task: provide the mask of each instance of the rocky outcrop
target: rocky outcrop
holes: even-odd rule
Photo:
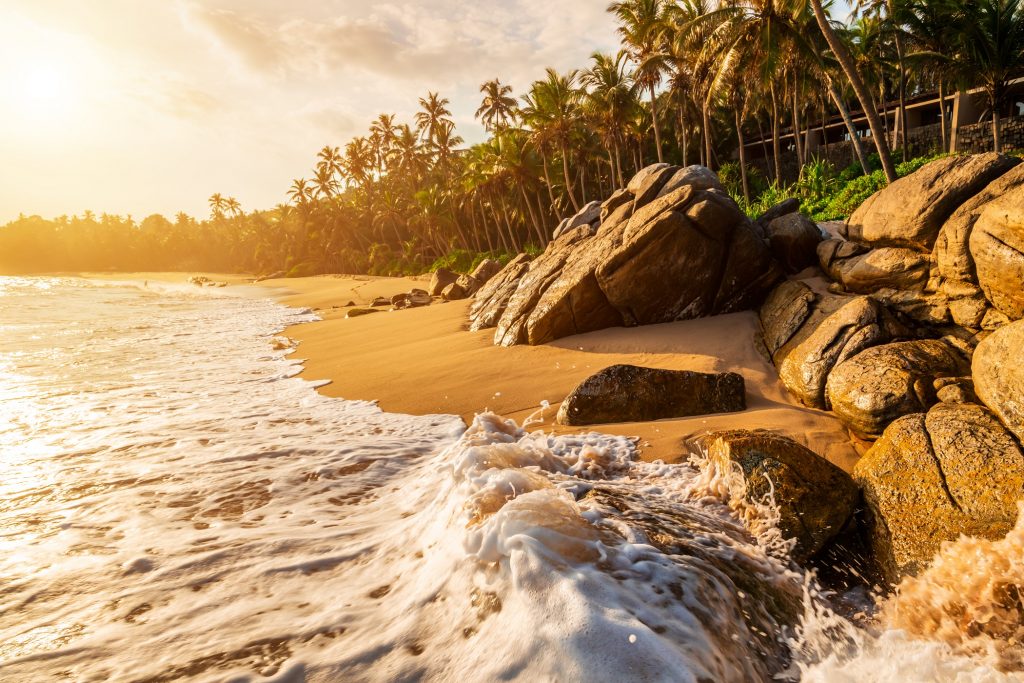
[[[922,291],[929,278],[930,262],[927,256],[910,249],[893,247],[884,247],[868,250],[850,243],[843,244],[836,240],[829,240],[828,244],[819,250],[822,266],[832,279],[842,284],[847,291],[859,293],[872,293],[884,289]]]
[[[986,204],[971,233],[969,240],[970,253],[975,265],[978,283],[985,296],[997,310],[1014,320],[1024,318],[1024,186],[1019,186]]]
[[[973,355],[972,368],[975,389],[978,396],[1016,436],[1024,444],[1024,321],[1016,321],[992,333],[977,346]]]
[[[601,217],[602,206],[600,202],[593,201],[585,205],[574,215],[563,220],[554,231],[552,239],[556,239],[564,233],[583,226],[596,227]]]
[[[427,290],[431,297],[441,296],[446,287],[456,282],[459,277],[458,274],[446,268],[439,268],[432,273],[429,285]]]
[[[937,378],[962,376],[968,372],[968,363],[958,350],[942,340],[915,340],[881,345],[867,349],[839,364],[829,374],[826,384],[826,399],[838,418],[858,436],[868,439],[876,439],[892,421],[902,416],[927,410],[938,400],[934,383]]]
[[[860,499],[859,489],[847,473],[790,438],[764,431],[733,430],[713,433],[701,440],[706,444],[708,460],[722,472],[731,462],[739,466],[744,480],[744,497],[752,504],[764,503],[771,496],[779,514],[778,527],[784,537],[796,541],[791,554],[794,560],[802,562],[814,555],[846,525]]]
[[[871,512],[870,535],[873,551],[887,579],[895,585],[903,575],[917,573],[934,557],[942,542],[956,540],[961,534],[992,539],[1001,538],[1013,525],[1018,513],[1017,501],[1024,497],[1024,455],[1011,435],[988,410],[978,405],[937,403],[927,414],[912,414],[895,420],[855,467],[854,478],[863,488],[865,501]]]
[[[669,194],[684,186],[690,186],[696,189],[715,189],[724,193],[725,191],[716,174],[707,167],[699,165],[692,165],[682,168],[674,167],[673,172],[658,192],[659,197]]]
[[[507,299],[493,299],[505,309],[498,314],[491,304],[475,307],[471,314],[471,326],[478,330],[496,320],[495,344],[540,344],[562,337],[614,326],[659,323],[736,311],[756,306],[782,275],[768,247],[732,199],[716,187],[711,171],[658,165],[641,170],[625,190],[614,194],[601,207],[601,225],[587,224],[564,232],[538,256]],[[660,191],[680,177],[691,179],[665,195]]]
[[[568,395],[559,408],[556,421],[564,425],[583,425],[654,420],[668,418],[745,410],[745,384],[741,375],[730,372],[714,374],[649,368],[630,365],[615,365],[606,368],[585,380]]]
[[[833,367],[867,348],[890,341],[899,334],[900,328],[883,305],[865,296],[851,297],[828,294],[816,294],[812,302],[808,300],[807,291],[787,285],[786,290],[776,292],[767,300],[773,305],[761,307],[760,318],[766,345],[783,383],[792,395],[806,405],[817,408],[827,408],[826,381]],[[800,318],[804,320],[794,332],[795,321]],[[788,337],[787,341],[773,350],[780,340]],[[804,309],[812,304],[813,308],[808,314]]]
[[[529,268],[530,258],[527,254],[519,254],[510,261],[504,268],[491,278],[487,282],[477,293],[470,309],[471,328],[472,332],[494,327],[507,306],[509,299],[515,291],[520,280]]]
[[[1012,168],[1019,161],[995,153],[945,157],[928,163],[917,172],[895,181],[869,198],[852,214],[847,223],[847,235],[851,240],[874,246],[898,246],[925,252],[931,252],[943,224],[955,210],[995,179]]]
[[[766,226],[771,251],[780,264],[790,273],[796,273],[818,262],[816,250],[823,237],[816,224],[798,211],[774,219]]]
[[[497,260],[487,258],[481,261],[473,271],[468,275],[482,286],[488,282],[503,269],[501,265]]]

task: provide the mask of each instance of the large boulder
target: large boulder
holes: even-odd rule
[[[860,293],[872,293],[886,288],[902,290],[923,290],[929,278],[930,262],[927,256],[911,249],[892,247],[882,247],[844,257],[840,254],[855,250],[839,246],[828,259],[828,274],[836,281],[841,283],[848,291]]]
[[[640,192],[643,187],[649,183],[651,177],[669,167],[667,163],[656,163],[645,167],[639,170],[630,180],[627,184],[626,190],[630,193],[635,196]]]
[[[774,356],[797,332],[814,312],[817,296],[805,283],[797,280],[786,280],[771,292],[759,310],[759,317],[761,338],[770,357]]]
[[[726,193],[686,184],[671,193],[656,198],[633,211],[624,199],[595,232],[586,226],[567,231],[551,243],[520,280],[497,324],[495,344],[545,343],[561,337],[619,325],[651,324],[731,312],[757,306],[782,274],[766,243],[755,233],[749,220]],[[639,198],[664,175],[675,172],[668,166],[647,171],[638,186]]]
[[[732,463],[738,465],[743,477],[743,497],[753,505],[764,503],[770,496],[779,512],[778,528],[784,537],[795,541],[791,556],[800,563],[814,555],[846,525],[860,499],[859,489],[848,474],[804,446],[787,437],[760,430],[732,430],[713,433],[702,439],[707,446],[708,462],[722,472],[726,472]]]
[[[601,203],[596,201],[592,201],[581,208],[576,214],[561,222],[553,234],[553,239],[557,239],[561,234],[582,226],[587,226],[596,227],[601,218]]]
[[[933,250],[934,272],[933,288],[942,291],[950,298],[970,297],[980,292],[977,283],[974,262],[969,250],[969,242],[974,226],[989,202],[1015,190],[1024,185],[1024,165],[1019,164],[987,185],[984,189],[960,206],[942,226]]]
[[[1017,321],[993,332],[978,345],[973,355],[972,368],[975,391],[979,397],[1019,439],[1024,444],[1024,321]]]
[[[490,279],[477,293],[470,309],[470,330],[475,331],[494,327],[504,312],[509,300],[518,287],[519,281],[529,268],[530,258],[527,254],[523,253],[513,258],[499,273]]]
[[[898,328],[885,307],[867,296],[851,297],[832,295],[819,295],[813,312],[787,342],[776,350],[772,357],[778,369],[781,380],[791,394],[808,407],[829,408],[825,390],[827,378],[835,366],[867,348],[890,341]]]
[[[481,261],[473,271],[469,275],[482,286],[489,281],[503,269],[501,264],[496,260],[487,258]]]
[[[432,297],[441,295],[445,288],[456,282],[459,276],[458,274],[446,268],[439,268],[431,274],[431,278],[428,287],[428,292]]]
[[[615,365],[606,368],[586,379],[569,394],[558,409],[557,420],[562,425],[584,425],[623,422],[647,421],[668,418],[745,410],[745,384],[742,376],[732,372],[714,374],[649,368],[630,365]]]
[[[696,189],[717,189],[724,194],[725,190],[715,173],[705,166],[699,165],[693,165],[675,169],[671,174],[656,196],[664,196],[684,186],[690,186]]]
[[[669,180],[673,177],[678,169],[676,166],[666,166],[648,173],[646,176],[633,192],[635,196],[633,207],[635,211],[646,205],[656,198]],[[630,182],[630,188],[635,186]]]
[[[870,534],[873,551],[887,579],[895,585],[903,575],[917,573],[929,563],[943,543],[965,535],[999,539],[1012,528],[1018,512],[1017,502],[1024,496],[1024,455],[1008,430],[986,409],[979,405],[938,403],[926,414],[907,415],[894,421],[854,468],[854,479],[862,486],[866,503],[871,512]]]
[[[628,189],[618,189],[605,200],[601,204],[600,220],[603,225],[612,214],[622,206],[629,205],[631,213],[634,196]]]
[[[758,226],[762,232],[766,232],[769,224],[776,219],[799,211],[801,203],[799,198],[787,198],[775,204],[755,219],[754,223]]]
[[[924,411],[937,402],[935,379],[942,377],[958,377],[968,373],[968,363],[959,350],[942,340],[915,340],[881,345],[867,349],[835,366],[826,381],[826,399],[839,419],[859,437],[870,439],[878,438],[891,422],[901,416]]]
[[[481,283],[472,276],[463,274],[459,276],[455,281],[444,288],[442,292],[442,298],[446,301],[453,301],[465,299],[473,295],[479,290]]]
[[[978,282],[986,297],[995,308],[1013,320],[1024,318],[1024,186],[1020,186],[988,203],[972,230],[969,240],[970,252],[976,267]]]
[[[945,157],[928,163],[915,173],[897,180],[868,198],[850,217],[847,224],[847,233],[850,239],[877,246],[901,246],[924,252],[931,251],[942,226],[955,210],[991,182],[1014,166],[1018,161],[1002,155],[989,153],[983,154]]]
[[[816,250],[822,239],[822,234],[815,223],[799,212],[792,212],[774,219],[766,226],[771,251],[780,264],[790,273],[796,273],[818,262]]]

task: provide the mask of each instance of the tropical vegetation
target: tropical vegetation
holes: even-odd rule
[[[384,113],[371,122],[365,133],[339,146],[324,145],[306,176],[293,180],[282,205],[246,213],[234,198],[212,194],[209,218],[151,216],[142,221],[92,213],[52,220],[24,216],[0,229],[0,271],[107,269],[207,269],[302,275],[324,272],[398,273],[423,271],[437,265],[471,263],[485,254],[501,258],[521,251],[542,249],[559,221],[623,185],[638,169],[657,161],[705,164],[720,172],[739,203],[752,214],[779,196],[802,196],[807,212],[819,218],[841,218],[872,188],[880,187],[918,163],[907,146],[906,116],[879,116],[879,108],[903,108],[914,94],[936,91],[943,95],[971,85],[981,86],[992,125],[992,149],[1002,150],[1001,119],[1010,106],[1008,85],[1024,64],[1024,9],[1018,0],[855,0],[849,21],[840,21],[827,0],[618,0],[607,7],[617,23],[622,48],[615,54],[594,53],[587,65],[563,73],[549,68],[516,97],[513,87],[496,79],[481,84],[478,117],[488,137],[468,146],[457,131],[449,100],[436,91],[427,93],[409,122]],[[852,167],[837,172],[811,149],[810,133],[835,115],[844,120]],[[944,108],[935,153],[949,153],[949,122]],[[759,160],[748,159],[748,139],[761,139]],[[867,113],[868,131],[857,130],[852,121],[858,110]],[[891,118],[901,122],[901,131],[887,129]]]

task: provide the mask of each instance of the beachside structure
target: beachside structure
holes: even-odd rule
[[[906,99],[908,151],[911,156],[940,152],[942,145],[940,106],[946,109],[948,151],[978,153],[992,150],[992,119],[985,93],[979,88],[947,94],[941,101],[937,92],[922,93]],[[825,158],[839,168],[856,162],[848,128],[840,115],[836,114],[827,120],[805,120],[801,141],[806,147],[806,158]],[[1003,151],[1024,150],[1024,77],[1012,81],[1010,103],[1000,114]],[[763,135],[753,135],[746,140],[745,153],[747,162],[767,172],[772,163],[772,133],[768,131]],[[799,170],[797,162],[792,128],[783,128],[780,138],[783,174],[794,180]],[[879,110],[894,149],[901,143],[898,100],[885,103]],[[872,154],[871,133],[864,111],[850,111],[858,136],[863,139],[865,153]],[[739,159],[737,149],[732,159]]]

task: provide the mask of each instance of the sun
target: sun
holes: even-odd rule
[[[66,74],[62,73],[60,69],[53,65],[37,65],[28,67],[23,75],[21,86],[23,98],[33,103],[46,104],[55,104],[65,97],[69,89]]]
[[[54,62],[35,62],[22,65],[12,76],[8,105],[24,117],[35,120],[60,119],[72,114],[77,96],[75,83],[71,77],[69,68],[65,65]]]

